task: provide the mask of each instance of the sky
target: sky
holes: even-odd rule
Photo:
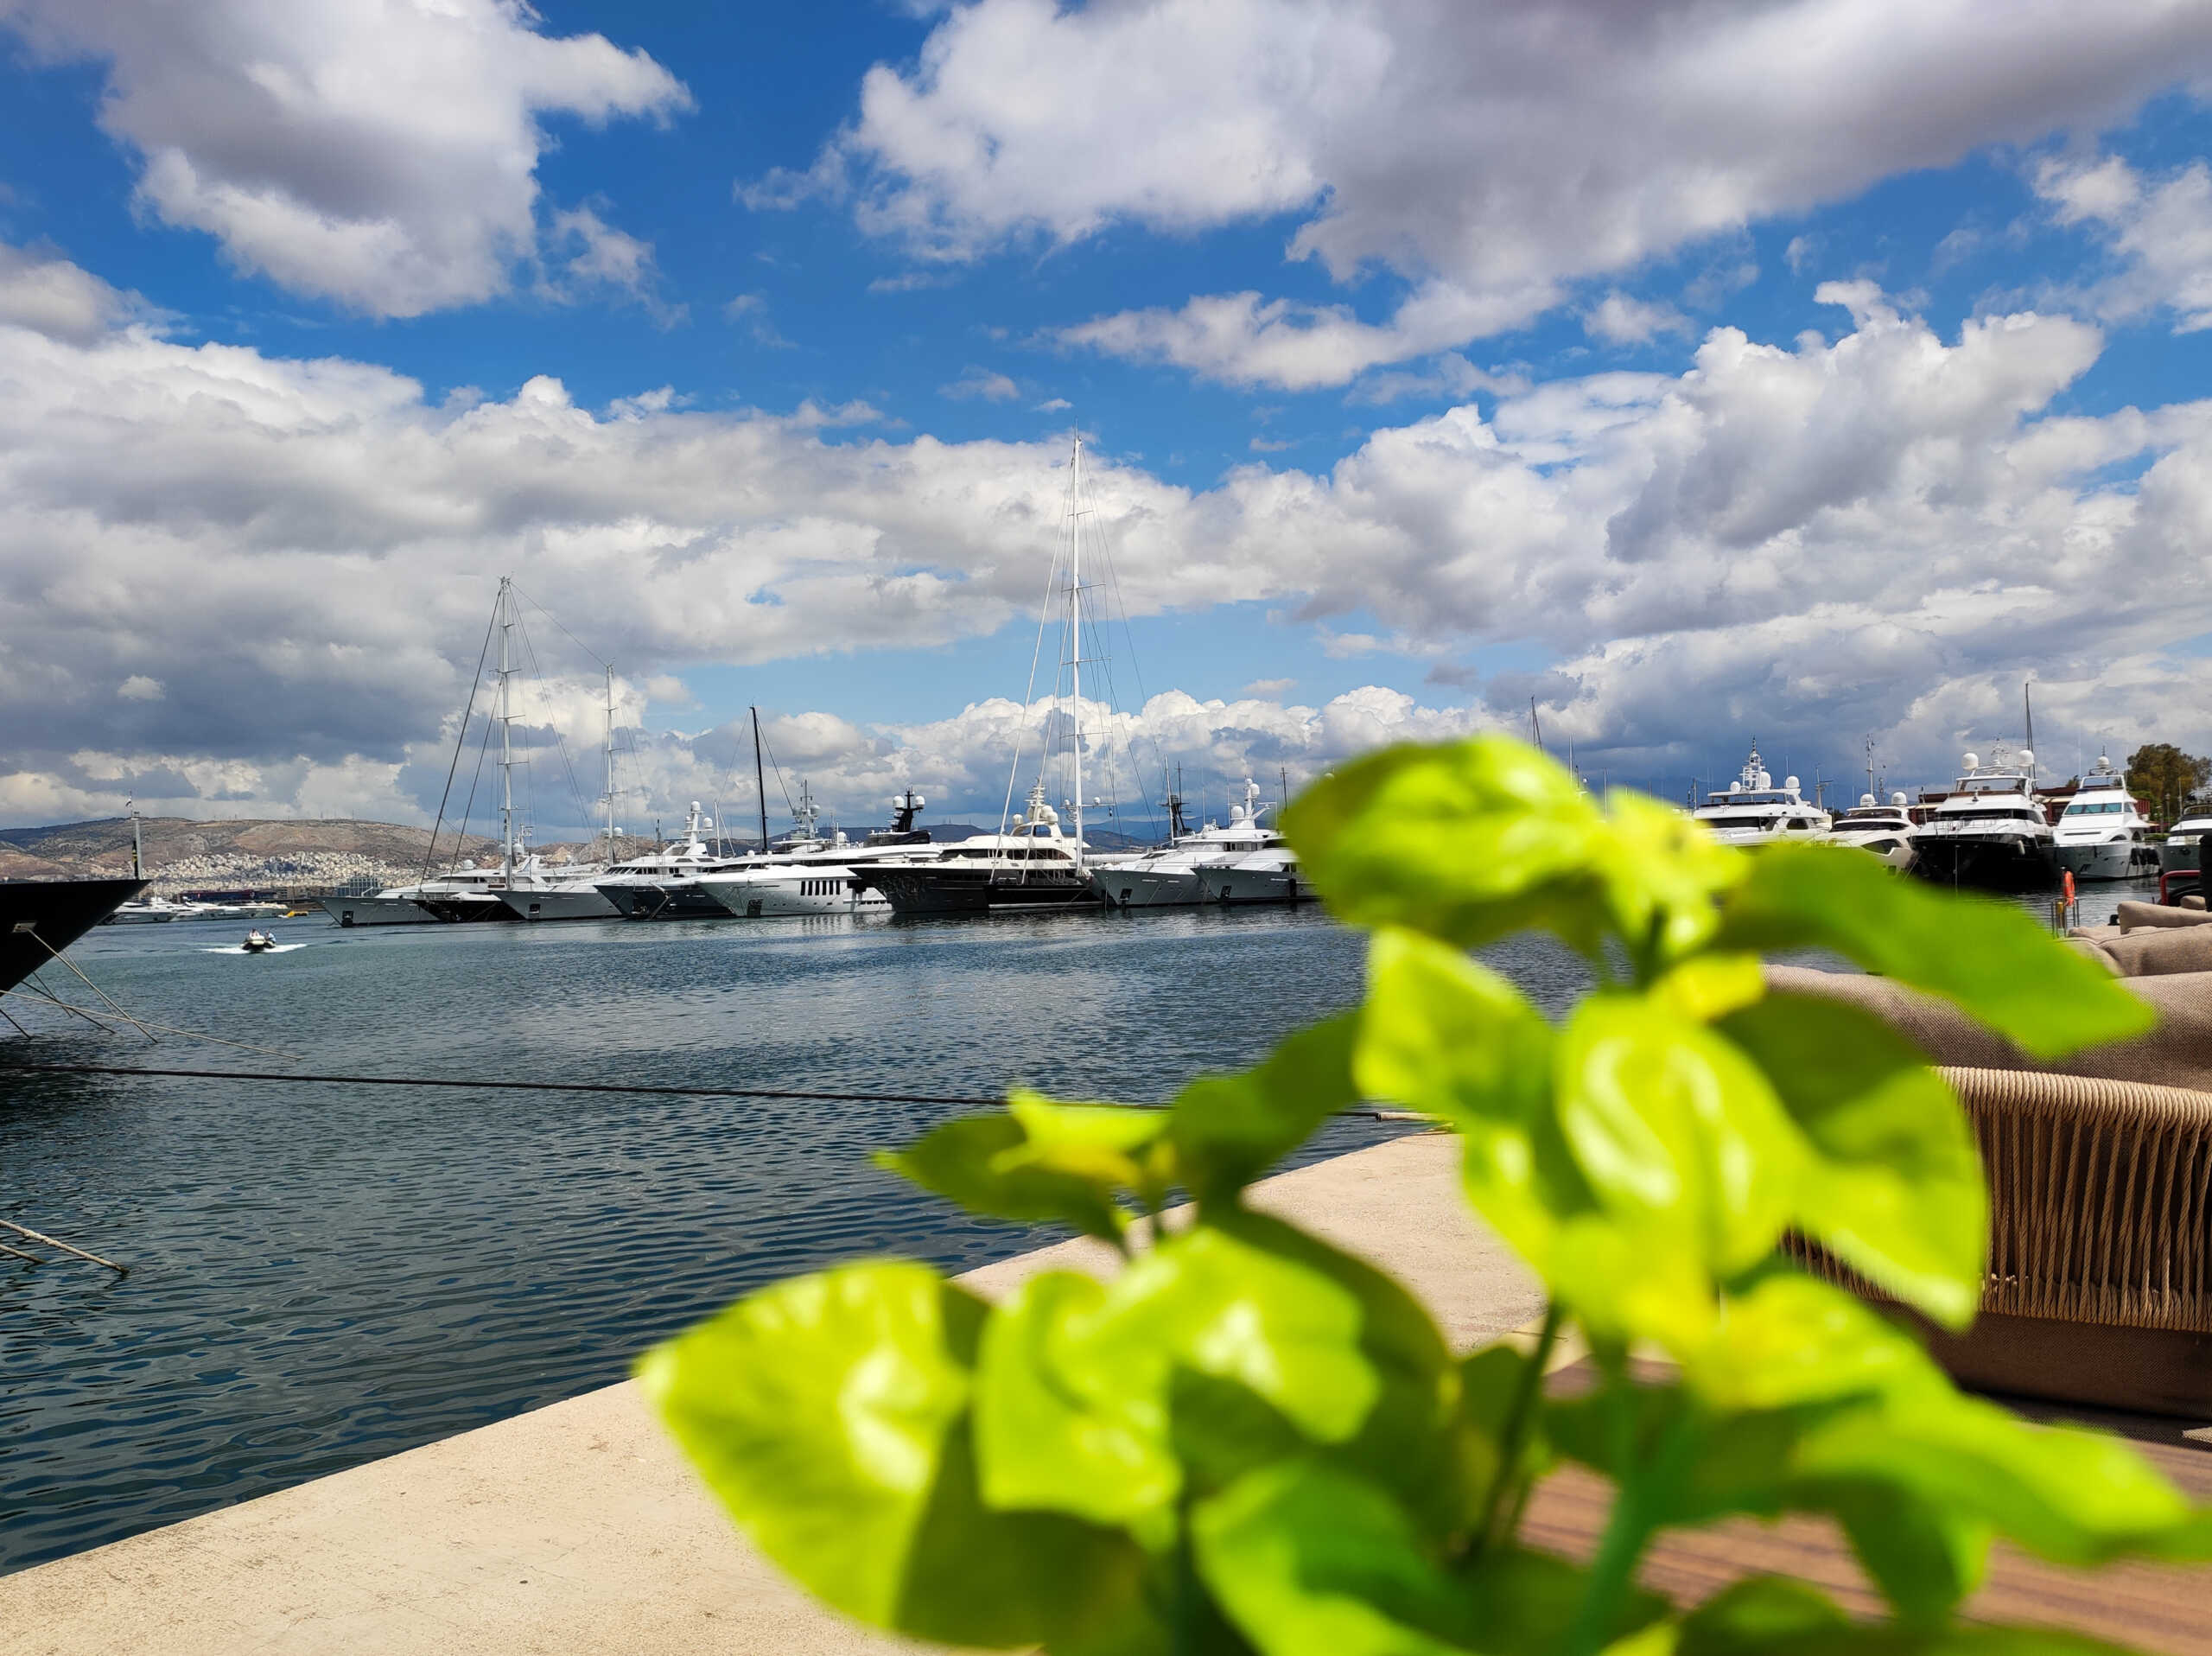
[[[1593,780],[1675,797],[1732,776],[1755,741],[1770,766],[1855,797],[1871,754],[1886,787],[1942,783],[1962,751],[2022,740],[2026,685],[2047,776],[2157,740],[2207,751],[2212,511],[2212,0],[1111,0],[649,8],[495,0],[0,0],[0,826],[149,813],[433,819],[451,774],[489,798],[473,723],[454,761],[499,577],[517,583],[535,671],[518,680],[526,814],[558,838],[594,811],[611,663],[625,827],[679,818],[690,798],[753,816],[751,707],[768,736],[772,821],[803,778],[836,818],[864,827],[911,785],[938,820],[992,820],[1058,717],[1028,674],[1077,435],[1084,440],[1114,692],[1085,704],[1093,780],[1134,824],[1174,773],[1211,815],[1253,775],[1269,798],[1379,742],[1532,726]]]

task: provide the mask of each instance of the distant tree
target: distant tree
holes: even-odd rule
[[[2128,759],[2125,778],[2129,791],[2148,805],[2158,820],[2170,824],[2177,818],[2184,800],[2212,777],[2212,760],[2191,755],[2168,743],[2150,743],[2138,748]]]

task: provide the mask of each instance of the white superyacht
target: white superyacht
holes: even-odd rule
[[[1180,833],[1180,799],[1171,799],[1171,836],[1169,844],[1138,855],[1093,862],[1087,871],[1090,885],[1099,898],[1113,907],[1191,906],[1220,899],[1209,897],[1201,874],[1205,868],[1239,862],[1255,854],[1286,847],[1279,832],[1261,824],[1261,817],[1271,807],[1261,801],[1259,787],[1248,776],[1244,781],[1244,802],[1230,805],[1228,823],[1218,825],[1210,821],[1195,833]]]
[[[1725,790],[1708,793],[1705,805],[1693,812],[1693,817],[1725,844],[1753,845],[1784,840],[1825,840],[1833,826],[1829,812],[1802,799],[1798,777],[1788,776],[1777,789],[1755,745],[1738,779]]]
[[[739,918],[766,918],[890,911],[891,904],[880,889],[855,881],[855,871],[887,863],[911,862],[937,855],[928,833],[912,825],[926,799],[910,789],[891,799],[895,815],[891,828],[873,832],[858,845],[837,831],[826,842],[815,837],[814,812],[803,783],[799,826],[807,837],[805,842],[759,860],[754,865],[699,877],[697,886]]]
[[[1985,766],[1977,754],[1967,752],[1951,793],[1931,806],[1928,816],[1912,834],[1919,875],[1943,883],[2013,891],[2041,889],[2054,882],[2056,873],[2053,831],[2034,793],[2035,755],[2027,748],[2011,756],[2000,744]]]
[[[2154,875],[2159,871],[2160,853],[2149,839],[2152,825],[2106,755],[2100,754],[2094,769],[2082,780],[2072,799],[2066,804],[2054,831],[2054,851],[2059,868],[2073,874],[2077,881],[2113,881]]]
[[[1857,806],[1841,812],[1834,818],[1831,838],[1835,844],[1863,850],[1882,860],[1893,872],[1907,872],[1914,866],[1917,854],[1912,841],[1913,829],[1904,792],[1892,792],[1888,805],[1878,803],[1874,793],[1863,793]]]

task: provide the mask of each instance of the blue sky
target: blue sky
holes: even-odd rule
[[[2212,189],[2203,188],[2212,9],[1780,4],[1756,13],[1378,0],[739,9],[219,0],[173,17],[140,0],[15,0],[0,5],[1,388],[22,393],[0,440],[0,818],[95,814],[129,793],[192,813],[423,812],[497,575],[512,571],[622,673],[655,805],[720,787],[715,731],[762,704],[828,795],[856,817],[906,779],[969,808],[998,794],[1009,732],[974,706],[1022,691],[1066,432],[1090,433],[1133,612],[1122,709],[1206,774],[1322,767],[1364,742],[1525,720],[1531,695],[1594,768],[1678,794],[1683,776],[1731,769],[1754,736],[1843,769],[1872,734],[1898,771],[1936,781],[1959,745],[2011,736],[2020,680],[2038,680],[2055,762],[2101,737],[2202,746],[2202,394],[2212,361]],[[547,692],[541,736],[589,746],[588,668]]]

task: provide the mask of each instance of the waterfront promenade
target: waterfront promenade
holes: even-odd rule
[[[83,1656],[136,1650],[179,1656],[264,1651],[307,1655],[373,1651],[396,1656],[855,1656],[912,1647],[852,1627],[813,1606],[740,1540],[646,1411],[632,1384],[604,1388],[491,1426],[0,1579],[0,1656]],[[1255,1201],[1386,1265],[1422,1298],[1457,1345],[1468,1347],[1529,1325],[1541,1309],[1535,1286],[1514,1258],[1468,1213],[1454,1179],[1456,1139],[1416,1134],[1281,1175],[1257,1188]],[[2171,1656],[2212,1656],[2212,1570],[2126,1566],[2093,1576],[2038,1565],[2000,1547],[1974,1614],[2075,1627]],[[1774,1525],[1743,1520],[1667,1539],[1650,1557],[1646,1579],[1680,1597],[1697,1598],[1747,1571],[1772,1569],[1820,1581],[1853,1607],[1872,1608],[1872,1595],[1826,1522],[1796,1518]],[[1605,1489],[1596,1478],[1568,1470],[1541,1488],[1529,1513],[1529,1538],[1570,1553],[1586,1553],[1604,1518]],[[2212,1500],[2212,1455],[2175,1423],[2119,1422],[2196,1500]],[[1046,1267],[1108,1268],[1106,1250],[1077,1240],[982,1267],[964,1280],[994,1296]]]

